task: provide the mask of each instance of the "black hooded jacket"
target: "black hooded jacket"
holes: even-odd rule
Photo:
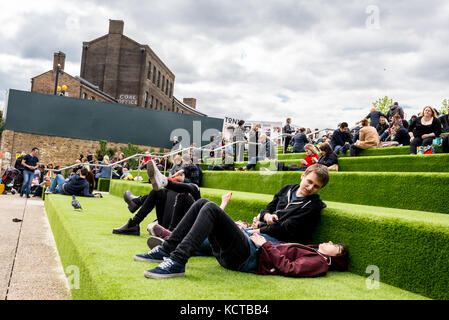
[[[322,202],[318,194],[302,198],[292,203],[292,196],[299,188],[299,184],[290,184],[284,186],[275,194],[273,199],[260,214],[260,233],[264,233],[273,237],[281,241],[301,243],[311,243],[312,238],[312,234],[320,219],[321,210],[327,206]],[[264,222],[264,217],[266,213],[275,214],[279,217],[277,224],[269,225]]]

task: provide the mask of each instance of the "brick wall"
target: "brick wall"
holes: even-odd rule
[[[8,130],[4,130],[2,134],[0,150],[2,151],[3,155],[1,166],[2,174],[4,169],[9,165],[13,166],[15,161],[15,154],[24,151],[28,154],[34,146],[40,149],[39,157],[40,163],[46,165],[51,162],[54,166],[58,165],[62,167],[70,164],[74,164],[75,160],[78,159],[80,154],[87,155],[87,152],[94,154],[97,149],[100,149],[100,141],[78,139],[43,135],[34,134],[19,132]],[[121,147],[126,147],[128,144],[107,142],[106,148],[117,148],[119,152]],[[144,146],[140,145],[139,148],[146,150],[155,149],[156,152],[160,151],[158,147]],[[8,152],[12,155],[10,160],[4,159],[5,152]],[[165,149],[166,153],[170,150]]]

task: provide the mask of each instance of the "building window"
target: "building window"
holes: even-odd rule
[[[145,92],[144,105],[145,108],[147,108],[148,102],[149,93],[147,92]]]
[[[168,91],[169,83],[168,78],[166,81],[166,87],[165,94],[168,95]]]
[[[91,100],[95,100],[95,97],[93,96],[92,95]]]
[[[160,87],[161,73],[159,70],[158,72],[157,87]]]
[[[148,62],[148,66],[147,79],[150,80],[151,80],[151,62]]]
[[[163,106],[161,101],[160,104],[160,110],[162,110]]]
[[[153,98],[155,97],[151,96],[150,99],[150,108],[153,108]]]
[[[165,76],[162,76],[162,85],[161,89],[164,93],[165,85]]]
[[[174,84],[170,83],[170,87],[169,96],[171,99],[173,92],[173,85]]]
[[[156,99],[155,109],[158,110],[158,99]]]
[[[153,79],[152,81],[155,85],[156,81],[156,68],[154,65],[153,70]]]
[[[83,91],[82,98],[83,99],[87,99],[87,94],[84,92]]]

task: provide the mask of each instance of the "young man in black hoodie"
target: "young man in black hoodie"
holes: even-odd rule
[[[158,278],[166,278],[184,275],[185,265],[189,259],[202,244],[204,240],[208,238],[212,252],[222,266],[229,269],[249,272],[254,271],[257,266],[256,256],[253,251],[257,249],[251,243],[260,243],[259,235],[267,241],[282,241],[298,243],[307,243],[311,242],[312,231],[318,223],[321,211],[325,206],[318,196],[318,191],[328,183],[329,177],[327,166],[315,164],[308,168],[301,177],[301,183],[296,185],[286,185],[275,195],[273,199],[259,215],[258,220],[253,223],[253,228],[244,229],[243,223],[239,222],[234,224],[228,215],[223,211],[229,201],[232,194],[230,193],[222,197],[222,203],[220,207],[206,199],[200,199],[194,203],[178,226],[167,240],[147,253],[133,256],[136,261],[164,261],[160,266],[145,272],[145,277]]]
[[[89,184],[85,177],[88,175],[88,171],[86,168],[82,168],[79,174],[72,175],[67,181],[61,174],[57,175],[53,181],[51,187],[45,193],[56,193],[66,195],[72,195],[90,197],[101,197],[101,194],[90,194],[89,189]]]

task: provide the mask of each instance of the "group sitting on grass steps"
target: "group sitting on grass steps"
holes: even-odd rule
[[[192,255],[214,255],[221,266],[231,270],[261,274],[277,274],[295,277],[312,277],[325,275],[328,270],[346,270],[348,262],[347,247],[343,244],[335,244],[330,241],[319,245],[305,245],[301,243],[310,243],[313,230],[319,224],[321,210],[325,207],[317,192],[329,182],[329,175],[327,167],[319,164],[312,165],[303,172],[300,184],[285,185],[275,194],[273,199],[254,219],[251,225],[240,221],[234,222],[224,210],[231,199],[233,193],[228,193],[222,196],[221,206],[201,197],[198,185],[171,181],[159,172],[154,162],[150,161],[147,166],[148,175],[153,189],[143,202],[141,197],[135,197],[128,191],[123,195],[130,211],[135,211],[141,206],[137,215],[121,228],[114,229],[112,233],[123,234],[137,234],[138,225],[155,205],[157,218],[148,228],[153,235],[148,241],[151,251],[147,253],[134,255],[135,261],[154,262],[161,262],[158,267],[143,272],[146,278],[169,278],[185,275],[185,266]],[[176,204],[180,196],[184,200],[182,205]]]

